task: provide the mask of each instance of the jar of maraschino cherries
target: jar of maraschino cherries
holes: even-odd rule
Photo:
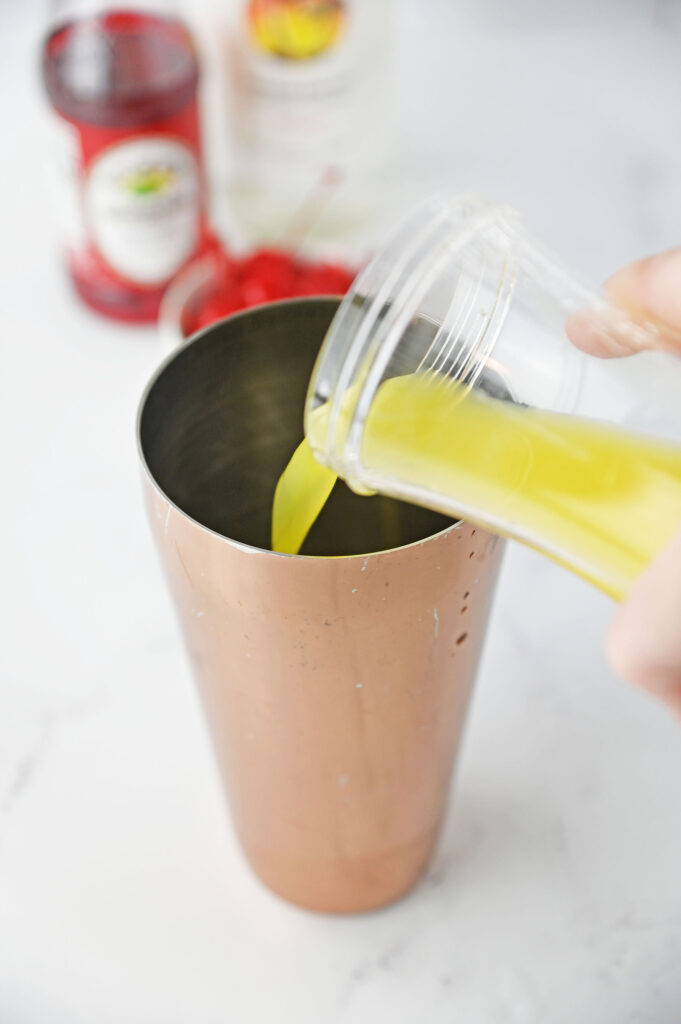
[[[205,215],[197,94],[199,64],[192,37],[181,21],[157,10],[102,9],[86,1],[57,6],[52,13],[51,28],[42,50],[42,74],[52,109],[51,134],[56,206],[69,274],[81,298],[98,312],[123,321],[146,322],[155,320],[164,290],[177,272],[211,243]]]

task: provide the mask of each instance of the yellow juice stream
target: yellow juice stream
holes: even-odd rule
[[[364,428],[362,460],[378,479],[406,481],[419,492],[419,503],[472,520],[497,532],[520,539],[581,574],[618,600],[624,596],[633,581],[681,523],[681,447],[642,438],[599,423],[520,406],[420,374],[386,380],[378,390]],[[320,512],[336,478],[331,471],[317,463],[304,440],[279,481],[273,508],[273,550],[296,552]],[[327,410],[324,406],[314,414],[308,431],[313,444],[322,447]]]

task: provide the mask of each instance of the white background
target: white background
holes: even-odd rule
[[[448,824],[430,874],[410,898],[389,910],[362,918],[330,919],[294,910],[268,894],[250,875],[232,837],[187,665],[143,517],[136,465],[134,419],[139,394],[163,352],[155,332],[112,325],[79,308],[62,277],[50,231],[39,124],[42,103],[37,77],[40,7],[22,0],[3,0],[0,15],[1,168],[0,573],[0,1024],[407,1024],[567,1024],[571,1022],[678,1024],[681,1019],[681,731],[659,706],[611,677],[600,648],[612,605],[589,587],[530,553],[514,548],[507,557]],[[540,2],[497,0],[403,0],[398,9],[397,82],[400,140],[393,172],[416,190],[473,187],[519,206],[538,233],[596,280],[631,258],[681,241],[681,10],[674,0]]]

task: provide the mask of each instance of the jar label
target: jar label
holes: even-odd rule
[[[173,138],[145,136],[126,140],[101,151],[90,164],[84,186],[85,216],[90,237],[100,255],[113,271],[140,285],[158,285],[168,280],[194,252],[198,243],[200,227],[200,185],[198,164],[190,148]]]
[[[309,162],[313,167],[335,165],[345,156],[355,120],[358,81],[356,31],[347,0],[250,0],[243,4],[241,21],[235,26],[233,51],[230,60],[237,141],[255,160],[277,160],[289,164],[296,175],[300,172],[300,161]]]
[[[49,176],[49,185],[57,230],[62,241],[68,250],[77,250],[83,245],[86,235],[82,205],[80,184],[82,156],[79,132],[73,125],[50,110],[46,116],[45,125],[48,147],[47,167]]]

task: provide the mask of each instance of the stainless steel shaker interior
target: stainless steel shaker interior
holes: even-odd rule
[[[303,411],[306,389],[319,347],[339,303],[332,299],[312,299],[278,303],[229,319],[230,328],[215,326],[165,363],[148,389],[139,424],[141,455],[150,473],[167,497],[193,520],[228,538],[256,547],[269,548],[272,495],[279,476],[303,434]],[[301,552],[308,555],[347,555],[388,549],[419,540],[449,526],[452,520],[434,512],[380,496],[360,498],[339,482]]]

